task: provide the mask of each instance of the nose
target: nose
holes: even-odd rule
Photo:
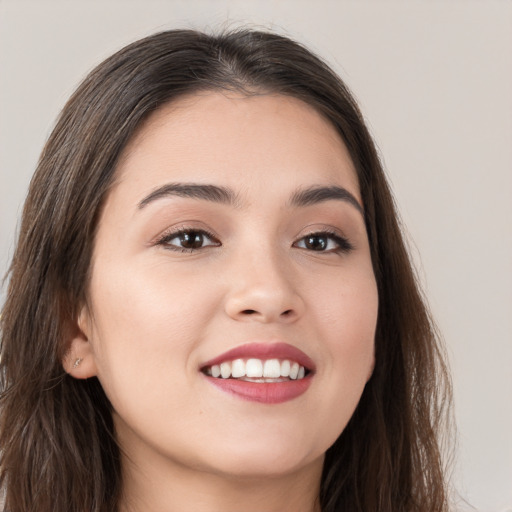
[[[242,258],[242,262],[236,265],[237,271],[230,273],[230,289],[225,304],[225,311],[232,318],[238,321],[268,323],[294,323],[304,314],[305,304],[297,288],[297,280],[289,262],[280,261],[277,257],[267,254],[254,255],[250,258]]]

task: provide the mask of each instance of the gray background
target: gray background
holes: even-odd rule
[[[453,486],[481,512],[498,512],[512,506],[512,55],[512,2],[507,0],[421,1],[278,0],[98,1],[0,0],[0,273],[5,273],[13,247],[13,237],[24,196],[43,144],[63,103],[88,69],[128,42],[157,30],[174,27],[213,28],[233,27],[243,22],[280,31],[303,41],[329,61],[356,93],[382,154],[409,234],[411,249],[433,310],[447,344],[453,370],[459,443]]]

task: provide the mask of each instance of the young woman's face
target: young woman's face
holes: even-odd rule
[[[108,197],[100,219],[92,265],[89,308],[81,313],[80,324],[88,350],[83,365],[98,377],[113,406],[115,424],[121,446],[134,464],[171,465],[224,475],[279,475],[308,467],[320,470],[325,450],[337,439],[352,415],[372,371],[378,302],[357,177],[348,152],[333,127],[310,107],[296,99],[275,95],[247,97],[212,92],[195,95],[163,107],[148,120],[128,147],[117,170],[117,182]]]

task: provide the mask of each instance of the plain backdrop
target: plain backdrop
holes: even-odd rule
[[[453,483],[463,498],[482,512],[512,511],[512,2],[506,0],[422,1],[274,0],[191,0],[187,1],[115,0],[0,0],[0,274],[6,271],[23,200],[40,151],[65,100],[90,68],[128,42],[164,28],[217,29],[245,24],[275,30],[300,40],[325,58],[353,89],[377,141],[406,226],[412,252],[430,304],[446,341],[453,372],[459,443]]]

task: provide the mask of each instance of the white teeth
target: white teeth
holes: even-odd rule
[[[262,377],[263,375],[263,365],[261,360],[257,359],[249,359],[246,364],[246,376],[249,377]]]
[[[224,379],[232,378],[237,379],[255,379],[250,381],[257,382],[272,382],[276,379],[280,379],[285,382],[287,378],[292,380],[303,379],[306,375],[306,369],[298,363],[287,360],[281,360],[276,359],[262,360],[253,358],[246,360],[240,359],[224,362],[220,364],[213,365],[204,369],[205,374],[216,378],[220,377]]]
[[[299,370],[299,364],[295,362],[291,365],[290,373],[289,377],[293,380],[297,379],[298,374]]]
[[[246,366],[245,362],[241,359],[237,359],[232,362],[232,367],[231,371],[232,375],[233,378],[237,378],[242,377],[246,375]]]
[[[280,371],[282,377],[287,377],[291,374],[290,373],[291,364],[289,360],[284,360],[283,362],[282,360]]]
[[[263,367],[263,377],[270,378],[279,378],[281,375],[280,367],[280,363],[279,360],[275,359],[270,359],[272,360],[266,360]]]
[[[220,364],[220,370],[222,378],[226,379],[230,377],[231,375],[231,363],[229,362],[225,362]]]

